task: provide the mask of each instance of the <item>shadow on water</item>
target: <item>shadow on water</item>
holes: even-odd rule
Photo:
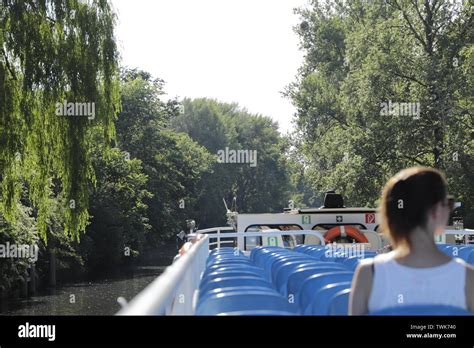
[[[0,304],[0,311],[1,315],[112,315],[118,312],[121,308],[117,301],[117,297],[123,297],[129,301],[155,279],[158,275],[162,273],[165,267],[145,267],[137,269],[133,275],[126,278],[117,278],[91,282],[85,282],[70,284],[47,290],[44,293],[24,299],[10,300],[3,300]]]

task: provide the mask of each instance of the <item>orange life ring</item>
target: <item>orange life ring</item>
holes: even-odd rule
[[[351,226],[346,226],[342,225],[340,226],[336,226],[328,230],[324,235],[326,243],[331,243],[335,238],[346,235],[353,238],[354,239],[359,243],[369,243],[369,242],[366,236],[356,228]]]

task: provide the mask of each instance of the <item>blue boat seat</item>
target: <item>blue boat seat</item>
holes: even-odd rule
[[[365,255],[365,257],[360,258],[356,257],[352,257],[348,258],[341,263],[346,266],[349,270],[354,271],[357,267],[360,261],[363,259],[373,258],[375,256],[371,255]]]
[[[339,264],[334,265],[327,266],[323,265],[315,265],[298,268],[291,273],[288,278],[286,291],[283,292],[283,295],[288,296],[286,295],[292,294],[296,297],[300,290],[302,285],[306,279],[313,275],[318,274],[332,272],[344,272],[348,270],[344,266]]]
[[[240,285],[238,286],[233,286],[220,288],[216,288],[205,292],[199,292],[197,306],[199,306],[205,299],[209,297],[217,294],[234,293],[245,293],[249,292],[256,291],[273,294],[278,294],[275,290],[271,288],[266,286],[250,285]]]
[[[212,284],[216,281],[222,281],[228,279],[255,279],[267,281],[260,275],[258,274],[235,274],[221,273],[217,275],[213,275],[212,277],[207,276],[201,280],[200,284],[199,289],[203,289],[203,288],[208,286],[208,284]]]
[[[246,259],[235,258],[232,258],[228,259],[212,260],[212,261],[206,265],[210,266],[217,265],[236,264],[240,264],[253,265],[253,264],[250,260]]]
[[[208,260],[213,260],[229,258],[244,258],[249,260],[251,259],[241,253],[237,253],[230,252],[232,253],[223,253],[210,255],[208,256]]]
[[[333,295],[342,290],[351,288],[351,282],[339,282],[326,285],[316,292],[312,301],[303,313],[303,314],[318,315],[328,315],[329,309],[329,301]]]
[[[298,270],[304,268],[308,268],[323,270],[339,270],[343,271],[348,270],[341,265],[335,265],[331,264],[327,265],[325,262],[317,261],[307,262],[299,264],[285,264],[279,269],[274,283],[277,290],[281,293],[285,295],[287,294],[289,280],[290,276]]]
[[[283,280],[286,287],[287,276],[284,280],[283,278],[283,274],[293,272],[294,269],[299,268],[304,266],[319,265],[323,265],[324,263],[316,260],[312,261],[307,259],[305,260],[296,260],[286,261],[278,264],[272,271],[272,281],[276,286],[278,290]]]
[[[325,286],[329,284],[343,282],[351,282],[354,274],[355,273],[348,271],[344,272],[340,272],[326,273],[313,275],[307,278],[302,285],[298,294],[298,303],[302,312],[303,313],[307,311],[307,308],[312,302],[316,293]]]
[[[259,246],[257,247],[256,247],[251,250],[250,257],[253,260],[255,256],[256,255],[266,252],[271,249],[277,249],[281,247],[273,246]]]
[[[203,277],[213,272],[218,271],[222,272],[230,270],[253,270],[262,274],[263,277],[263,270],[260,268],[252,265],[242,264],[226,264],[224,265],[214,265],[207,267],[205,271],[204,272]]]
[[[277,251],[272,251],[274,252],[269,252],[256,255],[253,261],[256,266],[260,267],[265,268],[265,264],[270,260],[276,257],[280,257],[284,256],[281,252]]]
[[[349,297],[350,293],[350,289],[345,289],[340,291],[333,295],[329,302],[329,309],[328,314],[331,315],[337,315],[341,316],[348,315]]]
[[[222,313],[262,310],[281,311],[293,313],[297,313],[295,306],[292,306],[285,298],[278,294],[259,291],[246,291],[241,293],[235,292],[230,293],[218,294],[208,297],[202,301],[196,309],[196,315],[218,315]]]
[[[302,263],[306,262],[311,261],[311,258],[303,255],[301,256],[294,256],[282,258],[275,261],[271,266],[271,270],[270,270],[272,277],[272,279],[275,279],[278,271],[281,266],[288,263],[289,262],[298,262]],[[315,263],[321,263],[321,261],[314,260]]]
[[[264,277],[263,276],[261,272],[255,271],[253,269],[249,269],[241,268],[243,269],[220,271],[215,271],[205,275],[201,280],[201,284],[213,279],[219,278],[232,277],[253,276],[260,278]]]
[[[312,250],[321,249],[325,248],[325,246],[321,245],[301,244],[299,244],[292,250],[300,252],[305,250],[312,249]]]
[[[268,279],[272,281],[273,275],[272,277],[273,272],[271,271],[275,268],[273,267],[276,263],[276,267],[282,263],[284,263],[291,260],[297,260],[304,261],[309,259],[307,256],[306,259],[303,255],[303,257],[288,256],[277,256],[279,257],[274,257],[269,259],[265,261],[264,265],[264,269]]]
[[[461,258],[468,263],[472,255],[474,255],[474,248],[470,247],[464,247],[459,250],[459,256],[457,256]]]
[[[306,254],[318,260],[321,260],[322,256],[324,256],[326,249],[307,249],[303,251]]]
[[[345,259],[342,263],[349,269],[354,271],[356,268],[361,259],[356,257],[352,257]]]
[[[218,288],[234,287],[243,286],[254,286],[267,287],[273,289],[272,285],[264,279],[250,276],[243,276],[241,277],[217,278],[209,281],[203,285],[200,289],[200,293],[204,294],[208,291]]]

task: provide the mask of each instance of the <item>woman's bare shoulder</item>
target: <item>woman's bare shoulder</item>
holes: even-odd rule
[[[364,259],[359,262],[355,272],[357,276],[358,279],[361,280],[371,279],[373,275],[374,260],[372,259]]]

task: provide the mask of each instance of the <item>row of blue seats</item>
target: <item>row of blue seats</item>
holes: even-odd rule
[[[347,300],[354,269],[358,258],[347,258],[343,255],[337,255],[333,258],[328,257],[323,246],[300,246],[296,249],[301,252],[293,251],[277,247],[260,247],[253,250],[250,259],[243,255],[239,250],[231,248],[222,248],[211,251],[207,263],[206,271],[203,275],[200,286],[196,314],[229,314],[224,312],[237,309],[264,311],[256,313],[269,314],[264,304],[274,297],[271,308],[279,312],[323,315],[328,314],[347,314]],[[261,302],[256,295],[252,300],[247,297],[257,293],[263,296],[270,294],[266,301]],[[282,307],[282,298],[286,303]],[[223,305],[230,302],[230,307]],[[343,260],[351,261],[344,264]],[[320,289],[320,294],[315,296]]]
[[[258,247],[253,250],[249,258],[236,248],[222,248],[211,251],[207,261],[207,266],[201,281],[196,311],[197,315],[292,315],[296,314],[311,315],[348,315],[348,301],[354,269],[360,259],[374,256],[375,252],[367,252],[356,257],[342,253],[327,253],[327,247],[311,245],[301,245],[292,250],[276,247]],[[435,314],[444,315],[469,314],[469,312],[455,308],[440,306],[414,306],[389,309],[371,315],[430,315]]]
[[[438,247],[442,252],[451,257],[458,257],[462,259],[468,263],[472,265],[474,265],[474,245],[464,245],[442,244],[437,244]]]
[[[298,245],[292,250],[299,252],[310,255],[318,260],[325,261],[332,261],[341,263],[351,270],[355,270],[360,260],[366,258],[371,258],[375,257],[377,253],[375,251],[371,251],[359,250],[355,249],[358,253],[358,255],[354,255],[351,252],[337,249],[337,247],[334,247],[334,252],[331,246],[326,246],[326,247],[315,245]]]
[[[323,246],[307,245],[301,245],[292,250],[275,247],[259,247],[254,249],[251,254],[251,260],[265,271],[267,279],[272,282],[280,293],[288,298],[289,302],[295,304],[299,313],[306,315],[347,315],[348,309],[348,298],[354,269],[358,260],[362,257],[374,256],[374,253],[369,253],[356,257],[347,257],[343,253],[330,255],[327,252],[328,248]]]
[[[205,271],[201,279],[196,310],[196,315],[296,315],[296,308],[289,303],[287,299],[277,292],[272,285],[265,277],[263,269],[255,266],[253,262],[239,250],[234,248],[222,248],[212,250],[209,255]]]

